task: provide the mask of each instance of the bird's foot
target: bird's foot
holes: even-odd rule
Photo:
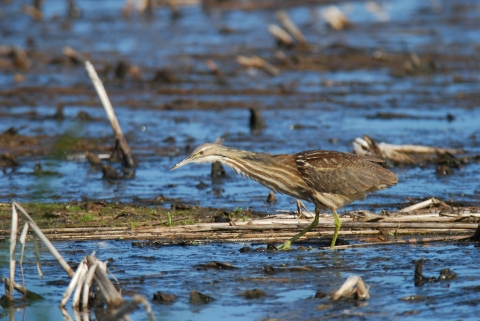
[[[281,245],[277,247],[277,250],[290,250],[291,242],[290,240],[289,240],[285,242]]]

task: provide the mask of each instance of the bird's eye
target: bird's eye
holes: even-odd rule
[[[203,155],[204,153],[204,151],[202,149],[199,153],[199,155]]]

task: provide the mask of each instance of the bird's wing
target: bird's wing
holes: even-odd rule
[[[359,156],[352,154],[330,151],[305,151],[295,155],[297,167],[307,185],[319,192],[347,195],[359,193],[378,188],[383,185],[391,185],[397,183],[397,178],[395,174],[373,162],[383,162],[377,158]]]

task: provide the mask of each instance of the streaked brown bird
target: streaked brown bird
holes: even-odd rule
[[[331,245],[333,251],[341,224],[336,209],[342,207],[346,204],[365,197],[367,193],[382,189],[396,184],[399,180],[394,173],[375,163],[384,162],[376,158],[334,151],[314,150],[305,151],[295,154],[283,154],[273,155],[265,153],[250,152],[231,148],[215,143],[207,143],[198,147],[186,158],[171,168],[173,170],[190,163],[208,163],[219,162],[228,166],[237,172],[254,180],[272,190],[292,196],[315,204],[315,218],[309,226],[277,248],[280,249],[289,249],[291,244],[307,232],[317,226],[321,209],[330,209],[333,215],[335,223],[335,230]]]

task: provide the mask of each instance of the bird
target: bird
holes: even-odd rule
[[[368,193],[383,189],[397,184],[398,179],[395,173],[379,165],[383,160],[368,156],[362,156],[337,151],[323,150],[309,150],[293,154],[272,154],[246,151],[228,147],[218,143],[206,143],[195,148],[190,155],[175,165],[170,170],[174,170],[191,163],[208,163],[219,162],[231,168],[237,173],[256,181],[273,191],[289,195],[297,199],[313,203],[315,207],[315,217],[312,223],[302,231],[280,245],[277,249],[282,250],[289,250],[293,242],[318,225],[320,210],[331,210],[335,224],[335,229],[330,248],[333,252],[336,242],[341,222],[336,210],[353,201],[365,198]]]

